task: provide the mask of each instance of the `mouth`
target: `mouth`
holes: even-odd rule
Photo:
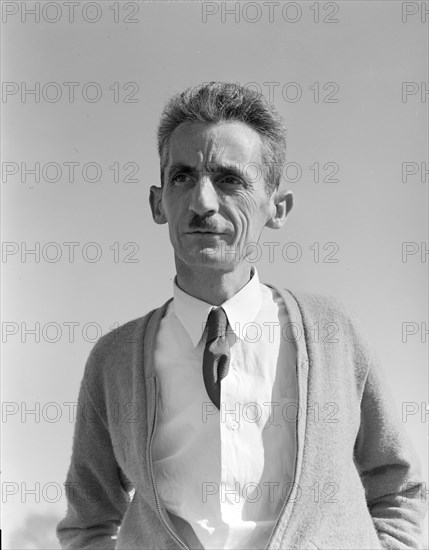
[[[191,234],[212,235],[223,235],[226,233],[214,231],[189,231],[191,232],[187,232],[187,234]]]

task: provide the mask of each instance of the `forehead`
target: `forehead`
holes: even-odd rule
[[[224,122],[213,124],[194,122],[186,122],[179,125],[172,134],[169,145],[168,165],[179,163],[195,167],[201,166],[208,163],[213,164],[222,164],[226,163],[243,164],[250,162],[260,162],[262,142],[258,133],[245,123],[235,122]]]

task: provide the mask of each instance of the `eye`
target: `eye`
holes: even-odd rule
[[[177,173],[171,178],[171,182],[176,184],[187,183],[191,181],[191,177],[189,174],[183,173]]]
[[[228,185],[242,185],[242,180],[238,177],[234,175],[226,175],[220,178],[220,183],[224,183]]]

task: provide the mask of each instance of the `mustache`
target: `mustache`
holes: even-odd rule
[[[212,220],[211,216],[207,216],[203,217],[198,215],[199,214],[194,214],[189,223],[189,228],[199,230],[199,229],[204,230],[215,232],[219,232],[219,228],[217,223]]]

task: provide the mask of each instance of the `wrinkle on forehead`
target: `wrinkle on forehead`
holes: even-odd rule
[[[261,162],[261,153],[262,143],[259,134],[244,123],[234,121],[214,124],[186,122],[177,127],[171,136],[169,152],[169,165],[173,162],[187,164],[200,171],[205,170],[215,165],[232,164],[245,164],[251,162]]]

